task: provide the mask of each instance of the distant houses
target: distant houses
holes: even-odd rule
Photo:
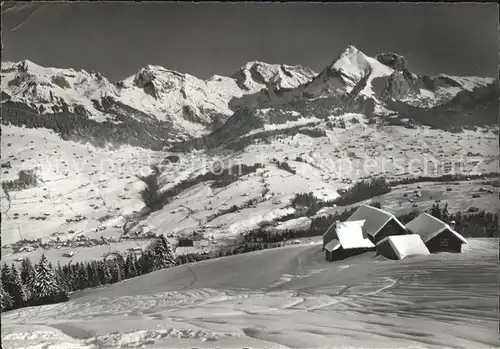
[[[330,262],[336,260],[343,259],[353,255],[375,250],[375,245],[365,236],[363,234],[362,228],[366,221],[353,221],[341,222],[337,221],[333,224],[332,224],[323,237],[325,256],[326,260]]]
[[[405,225],[407,226],[405,227],[412,233],[419,235],[431,253],[440,252],[454,252],[458,253],[461,252],[462,245],[468,243],[462,235],[455,231],[446,223],[426,213],[423,213]]]
[[[392,214],[381,209],[366,205],[362,205],[344,222],[335,221],[323,235],[323,249],[326,261],[340,260],[350,256],[370,251],[376,250],[378,254],[390,259],[400,259],[416,255],[426,255],[437,252],[461,252],[461,245],[467,242],[463,237],[444,222],[426,213],[420,215],[405,226]]]

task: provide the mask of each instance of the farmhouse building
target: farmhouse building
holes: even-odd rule
[[[388,236],[378,242],[376,246],[377,255],[381,255],[389,259],[398,260],[403,259],[409,256],[422,255],[426,255],[430,254],[428,249],[418,234],[408,234],[404,235]]]
[[[446,223],[426,213],[423,213],[413,220],[406,224],[406,228],[411,232],[419,235],[431,253],[440,252],[453,252],[460,253],[461,251],[462,245],[468,243],[462,235],[455,231]]]
[[[357,221],[364,220],[365,222],[362,229],[363,231],[363,236],[367,237],[375,244],[376,244],[387,236],[402,235],[409,234],[409,233],[405,226],[392,214],[380,209],[366,205],[361,205],[346,221]]]
[[[338,222],[333,223],[323,236],[323,246],[325,253],[325,257],[327,261],[331,262],[335,260],[339,260],[369,251],[373,251],[375,247],[371,241],[363,235],[362,228],[365,222],[363,221]]]

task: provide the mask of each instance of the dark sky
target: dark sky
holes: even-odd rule
[[[370,3],[131,3],[110,2],[106,3],[71,3],[43,4],[25,3],[21,7],[3,11],[3,53],[2,60],[17,60],[27,59],[44,66],[68,67],[98,71],[112,80],[123,79],[149,63],[205,78],[213,74],[230,75],[246,62],[256,60],[272,63],[301,64],[319,71],[327,65],[348,45],[353,45],[369,55],[389,51],[396,52],[406,57],[410,69],[419,74],[436,74],[496,76],[498,71],[498,8],[496,4]]]

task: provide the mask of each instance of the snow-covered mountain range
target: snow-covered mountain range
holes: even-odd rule
[[[279,89],[284,88],[295,88],[310,80],[315,74],[312,70],[305,68],[256,62],[251,62],[244,65],[234,77],[213,76],[207,80],[201,80],[189,74],[180,73],[157,66],[148,65],[124,80],[112,83],[98,73],[81,70],[42,67],[30,61],[26,60],[18,63],[2,62],[2,100],[24,104],[35,112],[45,115],[65,111],[83,116],[98,122],[116,122],[116,112],[131,118],[140,119],[137,115],[167,123],[180,135],[195,136],[205,134],[210,131],[212,126],[224,122],[238,106],[234,100],[270,87]]]
[[[28,60],[15,63],[2,61],[2,103],[6,109],[9,104],[16,103],[39,115],[48,115],[67,112],[101,123],[123,124],[127,120],[160,123],[169,135],[153,135],[166,141],[177,141],[206,135],[223,125],[231,116],[241,112],[242,108],[256,110],[264,108],[290,108],[290,103],[295,103],[295,113],[304,114],[306,108],[300,104],[315,104],[327,109],[325,113],[333,113],[337,110],[385,115],[400,112],[401,108],[393,105],[431,109],[445,106],[456,98],[473,100],[479,95],[496,89],[496,81],[492,78],[470,77],[458,77],[443,75],[433,77],[416,75],[407,68],[405,58],[393,53],[384,53],[372,58],[350,45],[329,65],[318,74],[307,67],[272,64],[254,61],[244,65],[232,77],[214,76],[204,81],[188,74],[176,72],[162,67],[149,65],[122,81],[111,82],[100,74],[81,70],[42,67]],[[391,108],[387,102],[393,102]]]

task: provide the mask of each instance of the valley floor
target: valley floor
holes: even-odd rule
[[[498,347],[498,239],[480,239],[470,239],[462,254],[439,254],[409,258],[402,261],[387,261],[370,253],[333,263],[325,263],[320,244],[297,245],[211,260],[160,271],[98,289],[89,289],[73,294],[67,303],[15,310],[2,315],[2,340],[4,348],[89,348],[185,348],[202,347],[253,348],[356,347],[385,348],[391,347],[460,348]]]
[[[150,242],[152,234],[165,234],[175,246],[180,237],[192,237],[194,232],[204,236],[197,249],[208,252],[241,237],[245,233],[259,228],[262,222],[272,222],[298,212],[289,204],[296,194],[313,193],[321,202],[339,198],[338,190],[350,188],[357,180],[379,177],[392,181],[419,175],[435,177],[446,173],[477,174],[498,171],[498,136],[490,129],[452,133],[426,128],[415,130],[397,126],[371,125],[363,115],[345,114],[342,119],[359,120],[345,128],[326,129],[324,137],[311,137],[300,133],[292,136],[276,135],[265,142],[261,139],[240,150],[195,151],[177,154],[178,161],[170,162],[170,152],[148,150],[130,146],[99,148],[90,144],[63,140],[58,134],[47,129],[2,125],[1,153],[2,161],[2,188],[0,195],[2,219],[2,261],[11,264],[27,257],[36,263],[44,252],[54,265],[101,259],[111,252],[127,253],[132,249],[140,250]],[[497,189],[481,180],[473,180],[451,183],[422,183],[421,196],[413,199],[413,191],[419,185],[397,186],[389,193],[366,201],[379,201],[385,209],[395,214],[427,210],[438,200],[449,205],[449,212],[466,211],[472,208],[492,212],[498,205]],[[147,186],[139,177],[151,175],[150,165],[159,165],[162,173],[156,179],[160,193],[172,191],[155,211],[147,212],[143,194]],[[214,162],[228,169],[245,165],[247,169],[259,163],[264,167],[239,173],[236,180],[223,183],[210,177],[193,180],[213,170]],[[36,185],[16,186],[21,171],[33,171],[37,181]],[[288,222],[277,229],[307,229],[310,219]],[[325,210],[324,214],[346,209],[339,206]],[[290,165],[289,171],[278,166],[276,161]],[[477,195],[481,188],[489,190]]]

